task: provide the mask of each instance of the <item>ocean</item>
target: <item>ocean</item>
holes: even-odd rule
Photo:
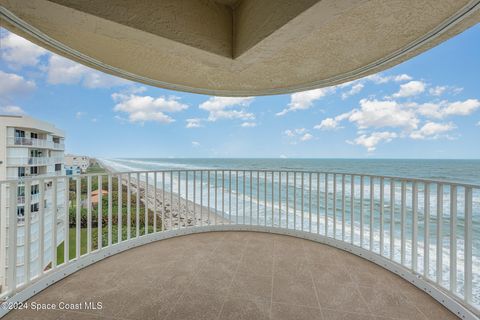
[[[480,160],[441,160],[419,159],[248,159],[242,158],[236,159],[230,158],[224,159],[210,158],[192,159],[132,158],[124,159],[102,159],[106,164],[120,171],[141,170],[216,169],[243,169],[260,170],[264,169],[271,170],[298,170],[379,175],[454,181],[480,185]]]
[[[327,206],[330,211],[326,224],[324,219],[325,201],[325,188],[321,176],[305,174],[302,185],[301,175],[297,174],[294,186],[292,174],[287,186],[285,173],[281,178],[276,174],[265,179],[264,172],[259,177],[260,185],[256,180],[256,172],[251,177],[248,170],[264,170],[275,171],[290,170],[372,175],[439,180],[479,186],[473,189],[472,199],[473,219],[473,299],[475,304],[480,305],[480,160],[376,159],[163,159],[126,158],[122,159],[99,159],[104,164],[117,172],[168,170],[187,170],[204,169],[219,170],[217,176],[212,173],[210,179],[202,175],[204,190],[210,187],[209,198],[204,191],[202,202],[217,210],[217,214],[237,223],[268,225],[281,225],[302,230],[322,233],[327,223],[328,235],[338,238],[343,236],[345,241],[359,243],[359,217],[360,180],[358,176],[352,181],[350,175],[346,176],[346,195],[345,210],[346,228],[342,229],[339,224],[342,218],[341,209],[341,175],[337,176],[335,196],[332,191],[334,187],[331,174],[328,184]],[[394,197],[394,224],[390,229],[390,186],[387,178],[384,189],[384,201],[380,202],[379,180],[374,180],[373,243],[373,251],[380,252],[380,206],[384,205],[383,231],[384,239],[383,253],[390,256],[390,238],[394,238],[394,260],[400,262],[401,209],[400,182],[396,183]],[[456,240],[457,250],[457,293],[463,296],[464,244],[464,230],[465,188],[459,187],[457,191]],[[450,269],[450,242],[448,236],[450,232],[450,187],[445,185],[443,191],[443,217],[442,232],[444,236],[442,243],[443,251],[442,285],[449,289]],[[436,278],[436,204],[437,194],[436,185],[432,184],[430,191],[429,249],[430,263],[428,273],[431,280]],[[424,186],[421,182],[418,186],[418,224],[417,228],[418,272],[423,274],[423,263],[426,220],[424,214],[426,205]],[[166,174],[163,181],[158,180],[158,185],[165,185],[165,190],[179,193],[183,197],[193,198],[192,171],[187,181],[185,173]],[[406,254],[404,258],[407,265],[412,263],[412,187],[411,183],[406,185]],[[365,242],[369,242],[370,200],[370,187],[367,179],[364,185]],[[354,185],[354,230],[350,230],[350,185]],[[334,215],[332,208],[333,202],[337,207]],[[296,203],[292,203],[296,193]],[[154,177],[149,176],[150,184]],[[302,193],[304,201],[299,200]],[[198,171],[195,179],[200,178]],[[287,209],[287,194],[289,200]]]

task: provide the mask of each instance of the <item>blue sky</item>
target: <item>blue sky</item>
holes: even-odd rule
[[[67,152],[102,157],[245,157],[376,158],[480,158],[479,140],[480,136],[480,24],[452,39],[402,64],[378,74],[343,85],[293,94],[244,98],[225,98],[171,91],[143,85],[106,75],[52,54],[5,30],[0,30],[0,113],[24,114],[50,122],[66,131]]]

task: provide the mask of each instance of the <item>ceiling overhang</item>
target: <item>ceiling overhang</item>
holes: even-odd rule
[[[3,26],[56,53],[102,71],[128,79],[164,88],[214,95],[241,96],[284,93],[329,86],[356,79],[388,68],[414,56],[457,34],[480,21],[480,1],[456,0],[404,0],[400,1],[346,0],[146,0],[133,1],[121,0],[0,0],[0,18]]]

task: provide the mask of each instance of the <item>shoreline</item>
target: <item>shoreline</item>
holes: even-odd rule
[[[231,222],[223,217],[213,210],[205,206],[201,206],[176,194],[162,189],[157,186],[156,191],[156,197],[157,219],[164,217],[162,224],[165,230],[169,230],[189,226],[215,224],[230,224]],[[136,194],[138,186],[140,195],[140,202],[145,205],[145,190],[146,182],[141,180],[138,184],[135,177],[130,177],[130,186],[132,194]],[[148,209],[152,211],[155,206],[154,198],[155,194],[154,187],[151,183],[148,183]],[[95,160],[106,172],[114,174],[117,172],[97,159],[96,159]],[[126,178],[122,178],[122,185],[127,187],[128,183]]]

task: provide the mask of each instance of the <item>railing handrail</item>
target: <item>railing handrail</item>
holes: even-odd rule
[[[313,170],[315,171],[303,170],[287,169],[283,170],[261,169],[237,168],[200,168],[196,169],[173,169],[151,170],[114,171],[101,173],[86,173],[73,176],[74,178],[78,178],[114,175],[113,176],[139,173],[141,174],[158,172],[156,173],[185,172],[206,172],[210,171],[212,172],[216,171],[249,172],[265,172],[269,173],[274,172],[280,172],[284,173],[289,172],[304,173],[321,174],[353,176],[361,177],[390,179],[399,181],[442,184],[445,185],[451,185],[470,188],[480,188],[480,184],[475,184],[449,180],[439,179],[433,179],[410,177],[406,177],[386,175],[381,175],[346,172],[324,171]],[[9,182],[17,179],[8,179],[6,180],[0,181],[0,183]],[[72,177],[68,175],[56,176],[60,178]],[[29,179],[37,180],[31,177],[22,180],[25,181]]]
[[[8,256],[14,264],[17,256],[14,248],[23,240],[27,245],[22,248],[26,261],[20,284],[16,279],[16,268],[8,268],[8,281],[16,285],[12,288],[5,284],[9,294],[30,288],[33,293],[38,291],[37,284],[29,275],[33,216],[39,216],[38,228],[51,227],[50,248],[56,248],[58,241],[64,241],[64,262],[56,266],[56,250],[52,250],[50,271],[41,269],[37,275],[41,280],[50,274],[67,274],[63,270],[73,270],[87,261],[95,261],[147,241],[142,239],[161,239],[167,231],[166,236],[175,236],[190,228],[206,230],[222,230],[223,226],[230,226],[225,230],[262,230],[289,234],[331,244],[365,257],[397,273],[423,289],[451,310],[467,319],[478,319],[470,314],[480,315],[480,293],[477,289],[480,269],[477,239],[479,229],[478,218],[480,185],[431,179],[412,178],[341,172],[283,169],[211,168],[178,168],[174,169],[92,173],[73,176],[32,177],[0,182],[1,192],[7,192],[0,199],[8,208],[8,223],[0,232],[8,232],[8,238],[13,239]],[[39,183],[38,214],[31,212],[30,205],[36,200],[30,193],[32,181],[49,181],[48,185]],[[25,185],[23,224],[18,222],[18,183]],[[76,237],[75,256],[70,260],[69,239],[72,229]],[[83,228],[87,229],[87,251],[82,253],[80,242]],[[93,248],[93,227],[103,231],[97,233],[97,246]],[[92,192],[97,188],[106,190],[99,193],[94,202]],[[53,217],[48,222],[43,214],[50,209]],[[157,229],[156,220],[161,220],[161,229]],[[56,226],[63,216],[64,226]],[[38,230],[43,242],[44,230]],[[121,231],[126,228],[127,236]]]
[[[22,137],[8,136],[7,139],[8,139],[8,143],[9,145],[20,146],[30,146],[44,148],[54,149],[63,148],[64,146],[64,142],[56,142],[52,140],[48,140],[43,138],[32,138]]]

